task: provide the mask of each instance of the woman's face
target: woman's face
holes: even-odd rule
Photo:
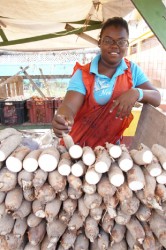
[[[115,65],[115,66],[119,64],[121,60],[124,56],[127,50],[128,44],[128,34],[125,28],[118,26],[110,26],[106,28],[105,28],[99,41],[99,45],[101,50],[101,58],[106,64]]]

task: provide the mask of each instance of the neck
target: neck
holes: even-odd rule
[[[99,73],[107,76],[111,78],[115,72],[117,67],[118,66],[120,62],[116,63],[117,64],[112,64],[108,63],[101,58],[99,61],[98,67],[98,71]]]
[[[111,69],[117,68],[117,67],[120,63],[121,61],[114,63],[115,62],[110,63],[112,62],[108,62],[104,60],[103,60],[102,56],[99,61],[99,64],[100,62],[102,66],[103,64],[103,67],[109,68],[113,68]]]

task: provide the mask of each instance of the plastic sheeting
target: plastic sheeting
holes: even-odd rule
[[[0,51],[37,51],[60,50],[84,48],[94,48],[95,44],[74,34],[65,36],[38,41],[35,42],[21,43],[7,46],[8,41],[10,41],[42,35],[64,31],[67,22],[75,28],[86,27],[86,25],[73,24],[72,22],[75,22],[83,20],[91,20],[104,22],[108,17],[119,16],[124,17],[134,9],[134,7],[130,0],[90,0],[18,0],[0,0],[0,28],[1,26],[0,35]],[[84,33],[97,40],[99,35],[100,29],[89,31]],[[3,44],[3,39],[7,43]]]

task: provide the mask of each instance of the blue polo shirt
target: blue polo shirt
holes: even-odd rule
[[[92,61],[91,63],[90,70],[91,73],[95,74],[94,95],[95,100],[98,104],[103,105],[107,103],[110,99],[118,76],[124,73],[124,71],[127,67],[126,63],[125,62],[123,58],[118,66],[114,75],[110,78],[104,75],[98,73],[98,62],[100,58],[100,55],[97,55]],[[67,91],[72,90],[72,91],[76,91],[84,95],[86,94],[86,89],[82,79],[82,71],[78,69],[72,77],[69,82],[69,87],[68,85]],[[131,63],[131,69],[132,75],[133,87],[137,87],[145,82],[149,81],[147,77],[143,72],[139,66],[132,62]]]

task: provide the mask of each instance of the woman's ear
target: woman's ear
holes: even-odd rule
[[[101,39],[99,39],[98,43],[98,47],[100,47],[101,43]]]

